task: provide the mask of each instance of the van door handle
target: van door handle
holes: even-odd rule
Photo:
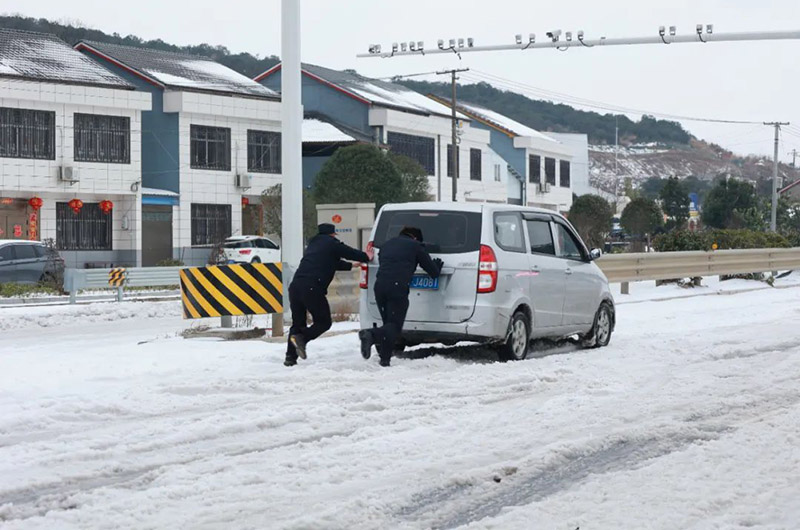
[[[565,274],[570,275],[572,274],[572,269],[568,267],[565,270]]]
[[[540,272],[540,269],[538,265],[533,265],[530,270],[533,272]]]

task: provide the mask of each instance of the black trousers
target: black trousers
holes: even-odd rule
[[[317,338],[331,327],[332,323],[330,310],[325,290],[318,286],[299,284],[293,282],[289,288],[289,300],[292,317],[292,323],[289,334],[300,334],[307,343]],[[297,356],[296,348],[289,340],[287,348],[286,359],[290,361],[297,361]],[[307,313],[311,313],[312,326],[307,326]]]
[[[376,283],[374,290],[375,297],[383,322],[383,326],[373,331],[374,340],[381,359],[390,360],[394,347],[401,334],[409,305],[408,297],[409,291],[407,285],[398,285],[391,282],[387,284]]]

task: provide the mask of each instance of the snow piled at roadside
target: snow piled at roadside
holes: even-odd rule
[[[117,302],[51,306],[0,308],[0,331],[41,327],[46,328],[64,326],[79,326],[91,323],[118,321],[134,318],[156,318],[181,316],[181,308],[180,301],[171,301],[159,302]]]

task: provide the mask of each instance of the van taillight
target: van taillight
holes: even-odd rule
[[[368,289],[368,265],[363,263],[360,266],[361,271],[360,272],[360,276],[359,287],[362,289]]]
[[[480,250],[479,270],[477,290],[478,293],[490,293],[496,291],[498,276],[498,266],[495,254],[491,247],[485,245],[481,245]]]

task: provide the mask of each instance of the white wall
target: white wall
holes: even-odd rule
[[[571,176],[573,192],[578,196],[597,192],[590,186],[589,175],[588,135],[584,134],[564,133],[546,133],[550,136],[556,139],[566,146],[571,149],[572,159]]]
[[[531,155],[536,155],[540,156],[540,165],[541,182],[546,183],[545,166],[545,158],[551,158],[555,159],[555,184],[551,184],[549,192],[540,191],[537,184],[532,183],[528,183],[527,188],[527,202],[529,206],[533,206],[545,208],[564,213],[568,212],[572,204],[572,186],[562,186],[560,160],[566,160],[571,162],[571,157],[563,155],[567,149],[561,149],[559,153],[552,150],[547,151],[527,149],[526,158],[529,161]],[[572,181],[572,166],[570,169],[570,185]],[[530,167],[527,174],[531,174]]]
[[[151,109],[151,95],[145,92],[0,79],[0,107],[22,108],[55,112],[55,160],[39,160],[15,158],[0,158],[0,196],[25,199],[37,196],[43,199],[44,204],[39,213],[39,239],[56,238],[56,202],[66,202],[76,197],[86,203],[108,199],[114,203],[113,217],[113,250],[136,250],[141,248],[140,218],[141,208],[136,183],[141,180],[141,111]],[[76,112],[130,117],[131,130],[130,163],[122,164],[75,162],[73,158],[73,119]],[[72,166],[78,173],[80,181],[74,184],[59,181],[58,175],[60,166]],[[122,230],[122,216],[128,216],[128,230]]]
[[[221,104],[195,104],[195,95],[204,101],[203,94],[183,93],[182,108],[202,109],[208,112],[180,112],[179,117],[180,202],[173,210],[173,247],[179,256],[182,248],[191,247],[191,203],[231,205],[232,235],[242,235],[242,212],[241,199],[243,195],[250,197],[252,203],[265,189],[281,182],[282,174],[255,173],[247,171],[247,129],[280,132],[279,102],[234,97],[210,96],[212,102],[219,98]],[[231,171],[192,169],[190,163],[190,128],[191,124],[231,128]],[[235,186],[236,172],[250,176],[251,188],[244,190]],[[238,116],[246,116],[255,107],[261,108],[259,115],[277,117],[271,120],[260,120]]]

